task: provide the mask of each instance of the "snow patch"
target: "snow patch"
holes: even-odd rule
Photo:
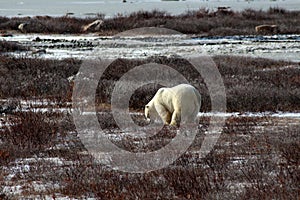
[[[172,35],[168,36],[162,35],[155,36],[109,37],[102,37],[90,34],[84,35],[49,35],[28,34],[24,35],[17,35],[7,38],[0,37],[0,39],[18,42],[22,45],[35,48],[30,52],[7,53],[17,57],[21,56],[38,57],[49,59],[57,59],[72,58],[87,59],[104,58],[108,59],[125,58],[146,58],[157,55],[190,57],[193,53],[199,55],[204,54],[209,56],[218,55],[238,55],[286,60],[300,62],[299,53],[300,35],[284,35],[262,36],[238,36],[216,37],[196,37],[185,35]],[[44,49],[47,53],[37,54],[33,53],[35,49]]]

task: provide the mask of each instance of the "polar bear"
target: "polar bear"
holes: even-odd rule
[[[148,121],[159,116],[165,124],[175,126],[179,126],[181,122],[195,122],[197,115],[200,110],[201,102],[201,97],[199,92],[192,86],[188,84],[182,84],[169,88],[163,87],[165,88],[160,88],[152,99],[145,107],[145,116]]]
[[[275,25],[258,25],[260,26],[256,26],[255,29],[257,33],[268,34],[272,34],[279,33],[280,29],[279,30],[279,26]]]

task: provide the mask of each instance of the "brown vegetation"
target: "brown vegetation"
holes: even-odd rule
[[[291,111],[300,110],[300,92],[298,76],[300,72],[299,65],[295,63],[254,58],[230,56],[215,56],[213,59],[217,66],[222,76],[226,90],[228,111],[246,112],[249,111]],[[81,62],[73,59],[68,59],[60,61],[56,60],[47,60],[27,58],[14,58],[1,56],[0,73],[0,98],[17,97],[30,98],[33,96],[39,98],[50,98],[65,102],[71,101],[73,82],[67,79],[75,75],[78,71]],[[105,105],[110,104],[110,98],[115,84],[123,74],[136,66],[152,62],[167,65],[177,70],[191,83],[199,90],[203,97],[201,110],[206,111],[210,111],[210,99],[208,91],[202,77],[187,60],[179,58],[153,57],[152,58],[136,60],[120,59],[114,61],[107,69],[101,78],[98,85],[96,103],[100,105]],[[150,84],[139,88],[132,96],[130,102],[130,108],[137,110],[142,110],[144,106],[152,97],[161,85]]]
[[[300,123],[298,119],[259,117],[231,117],[227,119],[221,136],[213,151],[204,158],[199,157],[199,151],[209,123],[210,117],[200,117],[199,132],[190,148],[171,165],[163,169],[143,174],[133,174],[116,171],[98,163],[90,156],[82,153],[85,149],[78,136],[72,118],[69,114],[50,112],[53,108],[61,108],[62,102],[71,101],[73,82],[67,78],[76,75],[82,61],[70,59],[62,60],[47,60],[28,58],[17,58],[0,56],[1,98],[12,97],[16,99],[48,98],[52,104],[47,104],[48,112],[39,112],[34,110],[44,106],[38,104],[25,110],[18,101],[13,101],[6,106],[9,110],[3,110],[5,125],[0,130],[0,198],[7,199],[33,197],[42,199],[47,197],[54,198],[65,197],[76,198],[121,199],[217,199],[221,197],[225,199],[298,199],[299,195],[299,165],[300,161],[299,150]],[[290,62],[234,56],[215,56],[213,58],[223,78],[227,95],[228,111],[295,111],[300,110],[299,99],[299,64]],[[157,134],[144,140],[129,136],[122,136],[110,112],[110,96],[114,85],[124,73],[138,65],[153,62],[167,65],[177,70],[203,94],[203,111],[210,111],[210,101],[206,86],[200,74],[183,58],[152,57],[147,59],[134,60],[118,59],[111,64],[100,79],[97,95],[97,103],[99,108],[98,119],[102,129],[106,130],[112,142],[122,148],[132,152],[156,150],[169,143],[175,135],[174,130],[165,127]],[[130,99],[130,109],[140,110],[161,85],[150,84],[138,89]],[[145,126],[145,119],[137,114],[131,117],[137,125]],[[17,194],[3,189],[21,185],[22,194]],[[40,184],[45,189],[37,190],[34,184]]]
[[[14,120],[9,120],[14,123],[0,131],[0,186],[21,185],[23,193],[19,194],[7,193],[0,194],[4,199],[32,197],[41,198],[49,197],[54,198],[64,197],[79,198],[116,199],[215,199],[221,197],[225,199],[257,199],[261,198],[268,199],[299,199],[299,165],[300,161],[299,148],[299,138],[300,134],[299,124],[285,119],[268,118],[232,117],[227,120],[224,130],[213,151],[204,158],[199,157],[198,151],[203,140],[203,134],[209,122],[209,118],[201,118],[201,127],[194,142],[186,153],[181,156],[171,165],[163,169],[142,174],[132,174],[113,170],[108,167],[96,163],[92,157],[82,154],[83,149],[78,138],[70,136],[74,129],[65,126],[60,122],[61,115],[31,112],[27,113],[16,112]],[[156,149],[164,139],[172,137],[171,129],[165,128],[164,133],[150,139],[152,149]],[[1,177],[7,170],[15,165],[21,167],[15,173],[12,179]],[[127,149],[133,150],[136,142],[134,138],[125,137]],[[37,191],[33,183],[44,184],[45,190]],[[37,159],[28,163],[20,163],[20,159],[33,158]],[[62,164],[52,162],[46,158],[61,159]],[[21,169],[25,164],[30,166],[25,172]],[[66,130],[70,138],[65,137]],[[118,136],[111,128],[112,134]],[[112,138],[112,142],[120,140]],[[56,145],[61,145],[58,149]]]
[[[18,97],[29,98],[33,97],[54,98],[66,98],[70,99],[71,90],[69,82],[67,78],[76,74],[79,68],[81,62],[71,59],[67,59],[62,61],[54,60],[47,60],[31,58],[13,58],[4,56],[0,56],[0,94],[1,98],[14,97]]]
[[[25,157],[42,149],[48,148],[46,147],[52,144],[50,141],[57,137],[59,130],[59,126],[55,121],[51,122],[51,119],[54,120],[60,115],[56,113],[38,113],[28,111],[30,112],[22,112],[16,113],[7,121],[12,125],[5,127],[0,136],[1,140],[6,144],[2,156],[7,159],[11,157],[19,156],[23,156]],[[5,152],[6,149],[10,152]],[[9,153],[10,156],[7,156],[7,153]]]
[[[222,76],[226,90],[227,102],[227,107],[228,111],[244,112],[251,111],[255,112],[260,111],[275,111],[279,110],[286,111],[291,111],[300,110],[299,97],[300,96],[299,83],[295,79],[295,75],[300,72],[297,64],[283,61],[274,61],[266,59],[262,59],[230,56],[215,56],[213,59],[217,66]],[[210,99],[209,94],[203,79],[190,63],[183,59],[177,58],[154,57],[144,60],[128,60],[120,59],[111,64],[104,74],[99,84],[98,103],[110,103],[110,96],[116,81],[125,73],[129,70],[139,65],[153,62],[170,66],[179,72],[191,83],[199,90],[202,96],[202,111],[210,111]],[[142,87],[133,94],[130,101],[130,107],[134,109],[141,110],[144,106],[161,86],[152,84]],[[284,66],[294,66],[290,67],[284,68]]]
[[[0,53],[9,52],[24,51],[29,49],[21,45],[16,42],[2,41],[0,41]]]
[[[240,12],[234,12],[229,9],[221,8],[216,11],[204,9],[203,8],[196,11],[189,11],[183,14],[176,16],[171,15],[165,12],[155,10],[150,12],[144,11],[135,12],[127,15],[118,15],[112,18],[104,19],[103,15],[93,18],[75,18],[66,16],[60,17],[39,16],[33,17],[15,17],[11,18],[5,17],[0,17],[0,30],[12,30],[19,31],[20,24],[22,24],[23,32],[30,33],[83,33],[83,27],[97,20],[104,20],[99,29],[91,29],[90,32],[97,32],[102,35],[109,35],[118,33],[135,28],[146,27],[162,27],[172,29],[180,32],[186,34],[215,35],[234,35],[257,34],[266,34],[264,33],[256,33],[255,27],[264,24],[274,24],[278,26],[282,34],[300,33],[300,25],[297,23],[300,19],[300,11],[289,11],[279,8],[271,8],[267,11],[247,9]]]

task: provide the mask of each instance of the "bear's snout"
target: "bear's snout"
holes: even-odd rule
[[[150,122],[151,120],[149,115],[147,114],[145,114],[145,118],[147,122]]]

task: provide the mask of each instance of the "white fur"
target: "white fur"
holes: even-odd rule
[[[157,92],[153,98],[145,107],[145,117],[148,119],[153,119],[158,115],[162,120],[166,124],[178,126],[182,122],[194,122],[200,109],[201,103],[201,98],[200,94],[193,86],[186,84],[182,84],[169,88],[160,88]]]

